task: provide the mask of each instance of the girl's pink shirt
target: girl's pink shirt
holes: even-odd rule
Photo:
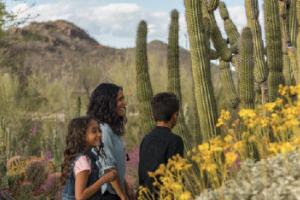
[[[79,172],[81,172],[87,170],[91,171],[91,163],[90,159],[87,156],[83,155],[81,156],[80,157],[80,158],[75,161],[74,170],[75,177]]]

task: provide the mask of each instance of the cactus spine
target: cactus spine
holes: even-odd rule
[[[247,20],[248,27],[250,27],[252,34],[253,40],[254,54],[255,64],[254,69],[254,73],[255,81],[260,84],[262,95],[262,103],[264,103],[268,101],[267,92],[267,86],[266,82],[268,77],[268,69],[267,64],[264,57],[264,47],[262,38],[262,34],[261,27],[258,20],[259,16],[259,13],[258,0],[245,0],[245,5]]]
[[[255,100],[254,89],[254,72],[253,51],[253,46],[251,29],[247,27],[243,29],[240,42],[240,67],[238,71],[239,79],[239,92],[241,103],[241,108],[249,108],[253,109],[254,107]]]
[[[278,94],[278,89],[280,84],[284,84],[283,69],[283,63],[282,48],[281,37],[280,22],[279,11],[278,0],[265,0],[264,3],[265,26],[266,36],[267,63],[269,71],[268,80],[269,100],[274,101]]]
[[[142,129],[142,133],[146,133],[152,129],[154,125],[154,123],[152,115],[151,104],[150,104],[153,93],[148,70],[147,45],[147,25],[145,21],[141,21],[138,26],[136,44],[136,61],[135,59],[136,64],[137,92],[137,97],[139,104],[138,104],[140,116]]]
[[[182,108],[182,99],[180,79],[179,55],[179,46],[178,42],[179,38],[178,34],[179,30],[179,26],[178,17],[179,15],[177,10],[173,10],[171,13],[171,23],[169,29],[168,54],[167,58],[168,74],[168,91],[173,92],[178,98],[181,105],[180,105],[178,122],[177,126],[177,130],[178,134],[182,136],[186,149],[186,150],[190,150],[192,148],[190,140],[191,136],[190,132],[186,124]]]
[[[207,57],[209,50],[207,46],[207,40],[205,32],[203,25],[202,6],[203,1],[193,0],[185,0],[185,11],[190,43],[191,47],[192,67],[193,76],[195,84],[195,94],[197,102],[197,107],[200,120],[201,133],[203,136],[203,140],[205,141],[219,134],[221,132],[216,127],[216,122],[218,117],[216,101],[214,95],[211,77],[210,66],[210,62],[208,57]]]
[[[220,60],[219,68],[220,70],[220,80],[226,93],[226,97],[225,97],[230,107],[235,109],[236,108],[238,107],[239,103],[239,99],[237,91],[235,87],[234,82],[232,77],[232,73],[230,68],[230,64],[231,63]]]

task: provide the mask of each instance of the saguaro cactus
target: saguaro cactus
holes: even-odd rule
[[[207,2],[206,4],[203,0],[202,10],[203,12],[203,16],[208,18],[210,20],[211,38],[213,44],[216,50],[218,55],[225,61],[230,61],[232,57],[232,53],[230,49],[228,48],[226,43],[222,36],[221,32],[217,24],[215,17],[213,13],[214,10],[209,10],[208,7]]]
[[[265,28],[266,36],[267,63],[269,71],[268,80],[269,100],[274,101],[278,94],[278,89],[280,84],[284,84],[283,69],[283,63],[282,48],[281,37],[280,22],[279,11],[278,0],[265,0],[264,3]]]
[[[136,45],[136,61],[135,59],[136,67],[137,94],[138,106],[140,115],[142,130],[142,134],[145,134],[153,128],[154,124],[151,107],[151,99],[153,95],[152,84],[151,86],[150,78],[148,70],[147,45],[147,25],[145,21],[141,21],[138,26],[137,32]]]
[[[292,85],[293,83],[292,70],[290,61],[287,50],[288,46],[288,43],[290,43],[290,40],[288,30],[288,20],[287,15],[288,9],[287,11],[288,2],[285,0],[281,0],[283,1],[279,1],[280,21],[281,36],[283,37],[281,39],[282,43],[283,63],[283,73],[286,85]]]
[[[179,46],[178,42],[179,38],[178,36],[179,30],[179,24],[178,19],[179,15],[177,10],[173,10],[171,13],[171,23],[169,28],[168,49],[167,63],[168,69],[168,91],[172,92],[176,94],[180,102],[181,105],[182,103],[182,99],[180,79],[179,55]],[[177,133],[182,136],[186,149],[186,150],[190,150],[192,147],[191,143],[192,144],[190,140],[192,137],[188,128],[185,121],[183,112],[182,108],[182,104],[180,107],[179,113],[179,117],[177,127]]]
[[[254,108],[255,93],[254,92],[254,70],[253,53],[253,49],[252,34],[250,28],[247,27],[243,29],[240,42],[240,46],[239,50],[240,54],[240,67],[238,71],[239,79],[239,92],[241,103],[241,108]]]
[[[258,18],[259,16],[259,11],[258,0],[245,0],[245,5],[247,20],[248,27],[250,27],[252,34],[253,40],[254,54],[255,64],[254,69],[254,73],[255,81],[260,84],[262,95],[262,103],[264,103],[268,100],[267,96],[267,86],[266,82],[268,77],[268,69],[267,64],[264,57],[264,47],[262,37],[262,33]]]
[[[220,15],[224,21],[224,27],[229,40],[230,46],[231,46],[237,45],[237,41],[238,43],[240,37],[240,33],[238,32],[237,28],[233,22],[230,18],[226,5],[224,2],[220,2],[219,5],[219,9]]]
[[[210,67],[210,63],[208,55],[209,50],[207,46],[207,40],[205,32],[203,25],[202,6],[203,1],[195,0],[185,0],[185,11],[189,36],[189,39],[191,47],[192,67],[193,76],[195,85],[195,97],[196,95],[198,113],[200,118],[200,126],[204,141],[210,138],[219,134],[219,129],[216,128],[216,122],[218,117],[216,101],[214,95],[211,77]]]
[[[233,79],[232,74],[230,67],[230,64],[231,63],[220,60],[219,68],[220,70],[220,80],[225,91],[226,97],[225,97],[230,107],[235,109],[236,108],[238,107],[239,103],[239,99],[237,91],[235,87]]]

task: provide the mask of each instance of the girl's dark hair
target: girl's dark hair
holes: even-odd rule
[[[80,117],[72,119],[69,124],[68,127],[68,131],[66,139],[66,147],[64,151],[64,160],[62,166],[61,184],[64,185],[69,175],[72,170],[72,164],[74,160],[79,153],[83,153],[85,154],[84,150],[86,146],[86,133],[89,123],[93,120],[98,120],[94,117],[90,116],[83,116],[85,117]]]
[[[98,85],[91,95],[87,113],[89,115],[95,116],[101,123],[108,123],[116,135],[123,135],[124,133],[124,126],[127,120],[126,117],[122,117],[117,114],[117,96],[119,91],[124,89],[123,88],[114,84],[108,83],[103,83],[99,85]]]

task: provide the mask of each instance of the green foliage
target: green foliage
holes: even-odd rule
[[[33,160],[28,163],[25,170],[25,180],[31,183],[32,183],[33,188],[36,188],[42,184],[46,179],[48,174],[46,166],[46,162],[43,160]]]

